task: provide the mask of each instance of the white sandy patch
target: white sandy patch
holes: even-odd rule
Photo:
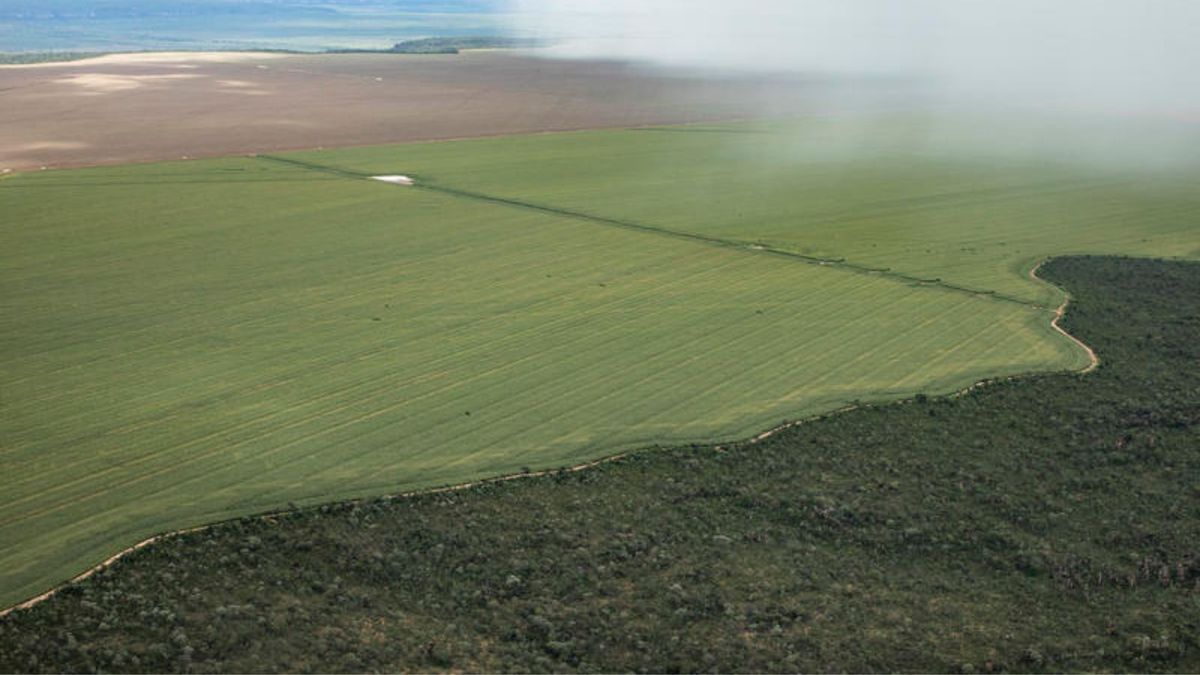
[[[265,95],[269,93],[256,83],[242,80],[218,80],[217,84],[224,88],[224,91],[237,93],[247,95]]]
[[[58,83],[76,86],[82,89],[84,94],[99,94],[132,90],[157,82],[182,80],[202,78],[207,76],[195,74],[137,75],[126,75],[107,73],[83,73],[55,80]]]
[[[293,55],[287,54],[260,52],[149,52],[143,53],[110,54],[82,60],[28,64],[14,64],[0,65],[0,68],[63,68],[96,65],[161,65],[207,63],[231,63],[286,58]]]
[[[90,147],[90,143],[71,141],[38,141],[21,144],[15,147],[17,151],[68,150],[80,149]]]
[[[415,184],[415,181],[410,177],[402,175],[382,175],[370,177],[374,180],[392,184],[410,186]]]

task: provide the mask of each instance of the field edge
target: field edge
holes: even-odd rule
[[[629,443],[620,448],[601,449],[595,458],[580,463],[555,465],[555,461],[531,463],[517,471],[481,474],[462,482],[419,481],[399,492],[377,492],[366,490],[360,495],[332,498],[322,495],[292,499],[285,508],[241,512],[236,509],[220,510],[122,546],[118,544],[103,555],[102,561],[34,595],[29,595],[0,609],[0,617],[35,606],[67,588],[117,564],[126,556],[162,540],[246,519],[262,520],[325,507],[412,498],[424,495],[467,490],[486,485],[540,476],[577,472],[616,461],[631,455],[683,446],[732,446],[758,443],[782,431],[861,409],[913,404],[926,398],[956,398],[998,382],[1070,374],[1085,375],[1099,367],[1100,361],[1088,345],[1059,325],[1060,319],[1067,313],[1071,300],[1070,292],[1036,275],[1037,271],[1055,259],[1078,256],[1041,257],[1030,269],[1029,275],[1062,295],[1062,303],[1047,322],[1043,313],[1036,314],[1032,322],[1055,341],[1067,340],[1074,362],[1068,367],[995,374],[969,372],[935,381],[920,390],[853,400],[820,399],[780,420],[775,412],[770,414],[776,421],[757,420],[746,423],[723,439],[685,438],[651,440]],[[1148,256],[1144,260],[1167,260]]]

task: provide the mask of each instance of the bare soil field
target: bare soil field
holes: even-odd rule
[[[77,62],[0,67],[0,171],[212,156],[259,152],[545,131],[707,121],[810,111],[824,85],[795,79],[669,76],[611,62],[557,61],[514,52],[492,51],[430,56],[374,54],[309,55],[168,53],[115,55]]]

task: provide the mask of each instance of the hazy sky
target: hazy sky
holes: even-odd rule
[[[511,0],[518,31],[571,39],[561,53],[637,60],[658,64],[740,69],[903,74],[929,77],[943,94],[956,100],[1005,101],[1066,109],[1153,111],[1168,116],[1195,120],[1200,106],[1200,0],[744,0]]]

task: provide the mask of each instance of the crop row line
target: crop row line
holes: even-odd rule
[[[843,258],[824,258],[758,244],[754,244],[665,228],[646,224],[587,213],[438,185],[418,182],[415,187],[450,195],[540,211],[561,216],[661,235],[701,242],[707,244],[798,260],[810,264],[839,268],[857,273],[877,275],[905,282],[938,287],[975,296],[981,296],[1034,308],[1045,309],[1042,305],[990,290],[979,290],[944,281],[939,278],[927,279],[882,268],[877,268],[850,262]]]
[[[788,258],[811,264],[836,268],[856,273],[877,275],[903,282],[937,287],[978,297],[983,297],[1040,309],[1048,309],[1043,305],[995,291],[976,289],[944,281],[940,278],[928,279],[883,268],[877,268],[850,262],[843,258],[825,258],[772,247],[677,230],[532,202],[462,189],[425,181],[414,175],[417,180],[413,187],[446,195],[536,211],[578,220],[703,243],[710,245]],[[332,174],[351,179],[371,179],[371,174],[288,158],[270,155],[256,155],[263,159]]]

